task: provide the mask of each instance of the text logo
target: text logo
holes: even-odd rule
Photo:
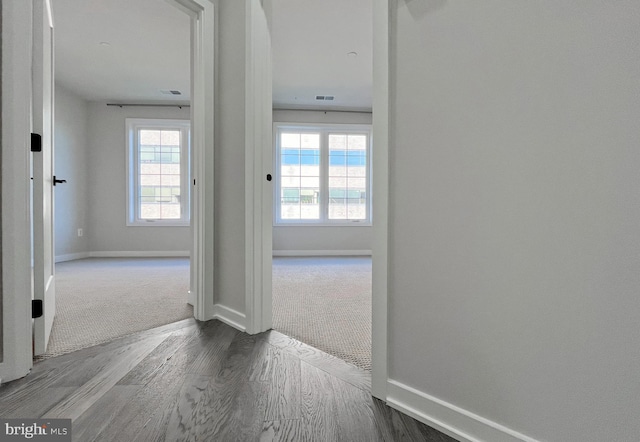
[[[0,442],[32,441],[43,442],[71,442],[71,419],[0,419]]]

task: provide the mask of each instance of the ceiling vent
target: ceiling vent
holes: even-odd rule
[[[315,97],[317,101],[332,101],[334,100],[334,96],[326,95],[318,95]]]
[[[176,90],[161,90],[161,93],[167,95],[182,95],[182,93],[180,91]]]

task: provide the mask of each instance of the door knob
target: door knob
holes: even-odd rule
[[[57,179],[55,175],[53,177],[53,185],[56,186],[56,184],[62,183],[66,183],[67,181],[64,179]]]

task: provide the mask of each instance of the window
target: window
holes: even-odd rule
[[[342,125],[338,126],[316,126],[283,124],[275,126],[275,166],[277,179],[275,189],[275,224],[309,224],[342,225],[369,224],[371,219],[370,158],[371,131],[369,126]]]
[[[127,180],[128,201],[127,210],[127,226],[151,226],[155,225],[170,226],[182,226],[189,225],[189,170],[190,122],[185,120],[133,119],[126,119],[127,133],[127,163],[128,167]]]

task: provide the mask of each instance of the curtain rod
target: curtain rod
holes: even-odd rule
[[[335,109],[315,109],[311,108],[305,109],[285,108],[281,107],[273,107],[272,111],[284,111],[307,112],[321,112],[326,113],[330,112],[335,113],[354,113],[371,114],[373,110],[363,110],[343,109],[339,110]]]
[[[176,107],[181,108],[186,107],[190,107],[190,105],[176,104],[140,104],[118,103],[108,103],[105,105],[110,106],[114,106],[122,108],[125,107]]]

